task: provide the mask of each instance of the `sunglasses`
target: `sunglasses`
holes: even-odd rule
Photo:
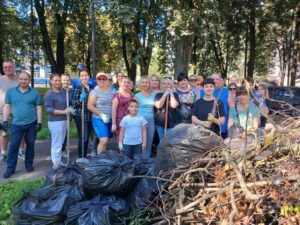
[[[98,81],[105,81],[109,79],[103,78],[97,78]]]
[[[229,88],[230,91],[236,90],[236,88]]]
[[[190,82],[196,82],[198,80],[196,79],[189,79]]]

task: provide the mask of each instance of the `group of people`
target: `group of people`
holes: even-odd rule
[[[124,154],[133,159],[150,157],[156,133],[160,141],[179,123],[189,123],[202,126],[214,132],[223,138],[227,138],[228,127],[239,126],[246,130],[256,131],[266,125],[267,105],[267,88],[263,85],[256,86],[252,78],[246,79],[240,87],[237,77],[231,77],[227,86],[220,74],[215,73],[205,80],[200,76],[193,75],[189,76],[185,73],[179,73],[174,80],[171,76],[142,76],[139,80],[137,94],[132,81],[122,72],[116,72],[117,82],[113,84],[111,75],[104,72],[97,72],[95,82],[90,76],[84,65],[79,64],[77,68],[79,72],[79,78],[71,81],[69,74],[51,74],[50,79],[51,87],[45,95],[43,100],[48,116],[48,125],[51,135],[51,156],[54,170],[61,166],[62,150],[66,139],[67,123],[71,116],[74,120],[77,128],[78,138],[78,157],[87,157],[88,146],[91,133],[98,138],[97,154],[104,152],[107,148],[109,140],[115,133],[120,153]],[[37,91],[29,86],[31,75],[23,71],[17,78],[13,71],[8,72],[7,64],[14,67],[13,62],[7,61],[3,64],[5,75],[0,78],[0,95],[6,97],[1,99],[0,110],[4,133],[8,132],[8,124],[10,112],[13,116],[10,129],[11,143],[8,153],[7,168],[4,177],[9,178],[15,171],[20,143],[24,137],[26,145],[25,164],[28,172],[33,171],[34,143],[36,134],[41,128],[41,113],[42,101]],[[6,148],[3,144],[8,143],[1,141],[1,152],[4,156]],[[6,135],[1,134],[1,140],[7,139]]]

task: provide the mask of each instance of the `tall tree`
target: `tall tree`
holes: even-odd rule
[[[47,6],[45,0],[39,1],[41,0],[34,0],[36,10],[38,17],[40,27],[40,31],[42,36],[42,44],[46,55],[49,62],[51,66],[52,72],[60,73],[64,73],[65,69],[65,46],[64,44],[66,31],[65,30],[67,23],[67,19],[75,2],[71,0],[58,1],[58,0],[47,2]],[[49,32],[47,20],[46,13],[47,12],[48,17],[53,13],[55,24],[54,24],[56,32],[55,37],[56,35],[56,41],[55,39],[56,47],[54,52],[53,48],[53,44],[50,37]]]

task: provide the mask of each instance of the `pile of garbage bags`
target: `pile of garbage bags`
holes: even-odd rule
[[[142,159],[133,161],[125,156],[121,156],[115,151],[108,151],[91,159],[89,163],[80,168],[78,165],[74,164],[51,171],[46,176],[46,185],[31,192],[25,194],[13,207],[14,222],[17,224],[42,224],[53,224],[57,225],[61,224],[110,225],[126,224],[131,211],[142,209],[148,205],[158,192],[158,187],[157,182],[153,175],[152,161],[148,159]]]
[[[36,225],[41,224],[52,224],[56,225],[60,224],[109,225],[128,224],[130,215],[133,210],[137,211],[145,209],[151,205],[155,205],[155,198],[158,194],[162,183],[157,179],[156,175],[162,170],[171,170],[178,166],[187,165],[193,160],[205,155],[206,151],[220,145],[221,139],[212,132],[204,128],[186,124],[182,124],[175,127],[161,142],[158,147],[157,155],[155,161],[150,159],[141,159],[134,161],[128,158],[124,155],[119,155],[117,151],[107,151],[93,158],[86,164],[80,167],[74,163],[50,172],[46,175],[46,185],[29,193],[25,193],[22,199],[17,202],[13,208],[14,220],[16,224],[32,224]]]

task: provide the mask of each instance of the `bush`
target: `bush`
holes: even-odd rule
[[[5,183],[1,183],[0,186],[0,191],[1,195],[0,202],[0,224],[10,224],[10,222],[8,221],[11,214],[11,210],[13,205],[23,196],[24,191],[31,191],[36,188],[39,187],[43,186],[45,182],[44,179],[33,180],[12,181]]]

